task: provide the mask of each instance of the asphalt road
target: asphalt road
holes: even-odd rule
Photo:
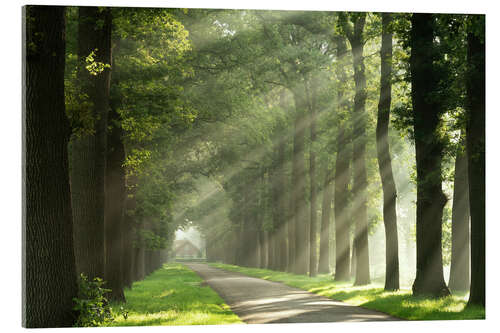
[[[194,271],[213,289],[218,293],[238,316],[246,323],[304,323],[339,322],[389,321],[400,320],[384,313],[351,305],[324,297],[279,283],[246,276],[241,274],[211,267],[202,263],[184,263]]]

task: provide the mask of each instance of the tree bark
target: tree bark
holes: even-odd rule
[[[323,187],[322,211],[321,218],[320,247],[319,261],[318,268],[318,273],[330,273],[330,246],[329,244],[331,216],[332,208],[331,206],[333,198],[332,197],[332,175],[333,171],[328,168],[326,169],[324,182]]]
[[[279,259],[278,262],[277,269],[281,271],[286,271],[289,261],[287,243],[287,233],[289,224],[288,222],[287,215],[288,215],[286,206],[287,204],[286,196],[287,190],[287,179],[285,171],[286,151],[286,141],[284,141],[279,143],[278,152],[278,170],[279,170],[277,191],[278,199],[278,204],[277,208],[280,214],[277,235],[278,240],[277,243],[277,255]]]
[[[314,149],[314,144],[316,140],[316,89],[315,82],[309,83],[310,89],[309,98],[310,120],[309,128],[310,130],[310,140],[309,163],[310,196],[310,215],[309,224],[310,228],[309,233],[309,276],[314,277],[317,273],[317,210],[316,212],[317,204],[316,168],[316,155]]]
[[[152,250],[148,248],[147,247],[144,251],[144,265],[145,277],[149,276],[149,275],[152,271]]]
[[[260,243],[258,225],[253,214],[252,199],[257,198],[255,190],[255,186],[248,183],[243,194],[244,198],[244,212],[242,233],[243,237],[242,251],[243,261],[243,265],[247,267],[252,267],[259,268],[259,247]]]
[[[293,91],[296,111],[295,116],[293,149],[292,172],[292,190],[295,236],[295,262],[293,263],[294,273],[304,275],[308,273],[308,247],[307,230],[308,224],[306,194],[306,174],[304,150],[305,146],[305,132],[307,124],[307,118],[306,113],[307,107],[307,103],[305,99],[305,91],[303,86],[299,84]]]
[[[125,160],[125,153],[122,141],[122,131],[119,123],[120,118],[116,110],[112,109],[110,114],[111,128],[108,134],[108,147],[106,177],[105,227],[106,265],[105,273],[106,287],[111,290],[108,296],[108,300],[122,302],[126,300],[123,291],[124,282],[123,277],[122,258],[125,254],[122,233],[125,234],[124,225],[124,207],[126,198],[125,177],[125,171],[123,167]]]
[[[363,53],[364,41],[363,36],[366,14],[360,14],[354,22],[354,29],[350,32],[346,29],[353,57],[354,76],[356,93],[354,97],[353,124],[353,185],[352,189],[353,197],[353,219],[355,223],[355,236],[354,236],[356,252],[356,268],[355,285],[364,285],[370,283],[368,236],[367,203],[367,191],[366,154],[366,115],[365,111],[366,95],[366,80]]]
[[[268,268],[268,253],[269,241],[268,232],[264,228],[264,223],[266,216],[267,204],[266,197],[267,175],[267,171],[265,168],[261,168],[259,178],[258,192],[259,202],[257,217],[258,221],[259,239],[259,268]]]
[[[263,230],[261,230],[259,234],[261,235],[259,236],[260,242],[260,260],[259,267],[262,268],[268,268],[268,249],[269,245],[268,238],[268,232]]]
[[[452,215],[452,236],[450,274],[448,286],[451,291],[468,291],[470,286],[470,242],[469,221],[470,217],[469,202],[467,166],[467,155],[461,146],[465,143],[465,136],[463,131],[460,140],[461,144],[457,151],[455,163]]]
[[[292,273],[295,271],[296,257],[296,239],[295,235],[296,231],[295,224],[295,211],[294,178],[294,172],[297,172],[294,168],[294,148],[293,148],[291,157],[292,163],[291,172],[291,176],[289,184],[289,192],[290,194],[288,203],[288,210],[286,214],[287,234],[288,256],[287,271]],[[295,132],[292,137],[292,141],[295,141]],[[293,147],[295,144],[293,142]]]
[[[468,164],[469,189],[471,224],[471,281],[468,305],[476,305],[485,306],[485,40],[485,15],[474,15],[469,18],[471,22],[481,29],[476,32],[469,31],[467,37],[467,61],[468,65],[466,86],[467,92],[467,103],[468,113],[466,133]]]
[[[137,176],[129,173],[126,177],[126,192],[124,212],[123,223],[123,251],[122,255],[123,281],[125,287],[131,288],[135,277],[134,266],[134,249],[133,244],[135,220],[134,215],[137,203],[135,197],[137,186]]]
[[[94,123],[93,134],[84,134],[80,137],[74,136],[71,143],[71,185],[74,223],[75,253],[77,272],[86,274],[91,281],[94,277],[104,277],[105,263],[104,241],[105,197],[105,182],[107,131],[107,116],[109,108],[109,92],[110,70],[106,69],[98,75],[91,75],[85,67],[85,59],[93,50],[97,49],[95,60],[107,64],[111,64],[111,13],[109,8],[101,10],[96,7],[79,7],[78,59],[80,67],[78,73],[79,81],[83,93],[87,94],[89,98],[86,104],[82,102],[82,107],[90,107]],[[103,23],[98,25],[98,21]],[[86,112],[83,108],[81,112]]]
[[[392,19],[391,14],[382,13],[382,44],[380,53],[381,59],[380,98],[379,100],[376,133],[376,139],[378,163],[383,191],[383,212],[386,242],[385,241],[386,255],[385,290],[399,290],[399,264],[396,201],[397,193],[392,169],[388,133],[389,119],[391,103],[392,41],[392,33],[389,26]]]
[[[449,291],[444,281],[443,275],[442,252],[442,213],[447,199],[442,190],[441,168],[443,148],[437,133],[440,124],[441,104],[433,94],[437,89],[438,79],[433,62],[436,57],[433,43],[434,37],[433,18],[431,14],[412,14],[410,69],[411,73],[412,95],[412,101],[414,113],[414,128],[417,176],[417,211],[416,222],[417,268],[416,277],[412,287],[414,295],[423,295],[440,296],[449,295]]]
[[[65,113],[64,93],[65,41],[65,6],[28,6],[23,8],[23,26],[25,30],[23,36],[24,73],[23,110],[23,242],[23,301],[22,324],[26,328],[47,327],[69,327],[74,324],[76,317],[73,311],[73,298],[78,296],[74,261],[70,188],[68,174],[68,153],[67,148],[70,132],[69,123]]]
[[[286,141],[285,126],[279,124],[276,130],[276,137],[273,149],[273,162],[270,180],[271,186],[272,211],[274,242],[274,257],[275,257],[273,269],[284,271],[287,269],[288,256],[287,241],[287,228],[288,221],[287,217],[288,211],[286,205],[287,182],[285,170],[286,154]],[[285,90],[280,95],[280,106],[283,110],[287,110],[285,98]]]
[[[347,119],[341,119],[338,121],[337,144],[337,151],[335,167],[334,207],[335,225],[335,281],[346,281],[350,280],[350,214],[349,204],[350,160],[350,137],[346,131]],[[338,112],[342,115],[347,107],[343,92],[342,85],[346,80],[346,76],[342,66],[338,66],[336,70],[340,84],[337,97],[338,103]],[[345,38],[338,35],[336,39],[337,49],[337,56],[339,63],[345,56],[347,50]]]
[[[145,251],[143,247],[135,247],[134,250],[134,270],[135,276],[134,281],[139,281],[143,280],[146,274],[145,267]]]

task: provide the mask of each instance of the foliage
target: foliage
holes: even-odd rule
[[[354,73],[350,49],[343,57],[337,50],[337,38],[345,37],[359,16],[367,18],[363,35],[365,72],[367,77],[366,125],[366,154],[369,231],[374,234],[382,222],[382,197],[375,142],[376,112],[379,100],[381,19],[377,13],[340,13],[328,12],[142,8],[113,8],[113,53],[110,105],[119,115],[118,126],[122,129],[126,155],[124,163],[129,187],[133,187],[137,207],[126,212],[134,221],[134,246],[150,250],[168,248],[172,245],[176,228],[193,224],[221,251],[225,252],[246,217],[260,231],[274,231],[272,191],[274,173],[279,169],[285,183],[280,193],[289,201],[294,121],[297,113],[309,111],[314,103],[317,113],[317,138],[313,143],[306,129],[304,155],[307,161],[310,152],[316,153],[318,175],[334,169],[338,129],[342,124],[348,137],[353,138]],[[399,236],[407,251],[407,263],[414,256],[416,175],[409,61],[411,52],[409,48],[410,14],[395,13],[390,27],[394,32],[391,125],[388,131],[397,190]],[[453,157],[463,144],[458,138],[465,125],[464,89],[466,24],[472,23],[461,15],[435,15],[435,66],[440,79],[434,98],[440,101],[442,122],[438,132],[447,155],[441,173],[447,187],[453,176]],[[77,81],[78,63],[76,56],[77,8],[72,7],[67,10],[68,26],[65,88],[67,113],[75,135],[93,135],[94,118],[89,97],[82,93]],[[450,235],[449,206],[443,214],[443,251],[445,264],[449,262]],[[95,49],[87,58],[84,65],[94,76],[109,66],[94,61]],[[307,110],[298,110],[294,98],[300,95],[307,101]],[[285,160],[278,166],[276,147],[283,142]],[[322,180],[317,179],[317,187],[322,190]],[[372,261],[382,262],[382,258],[372,257]],[[309,193],[303,204],[309,205]]]
[[[96,76],[103,72],[106,68],[111,68],[111,65],[105,63],[99,62],[95,60],[96,54],[97,51],[98,53],[98,49],[97,48],[91,51],[91,52],[85,59],[86,66],[85,67],[92,76]]]
[[[111,291],[110,289],[106,289],[103,287],[105,283],[101,278],[96,277],[90,282],[85,274],[80,274],[78,282],[79,291],[78,298],[74,298],[75,305],[73,309],[78,312],[78,317],[75,326],[78,327],[84,327],[107,326],[113,321],[113,316],[105,294]]]
[[[451,228],[452,220],[452,209],[448,203],[444,208],[443,211],[442,237],[442,254],[443,258],[442,258],[444,266],[449,266],[451,262],[452,234],[452,226]]]

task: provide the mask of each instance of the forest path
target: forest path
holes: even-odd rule
[[[399,319],[384,313],[351,305],[288,286],[280,283],[247,276],[239,273],[222,270],[202,263],[183,263],[194,271],[213,289],[220,295],[231,308],[234,313],[247,323],[308,323],[333,322],[389,321]]]

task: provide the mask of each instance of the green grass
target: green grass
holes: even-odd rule
[[[209,287],[201,285],[202,279],[195,273],[181,264],[174,263],[165,265],[142,281],[135,282],[130,290],[125,290],[126,304],[111,304],[115,318],[110,326],[145,326],[168,325],[199,325],[222,324],[242,323],[240,319],[236,316],[218,295]],[[117,310],[122,306],[128,313],[127,319]]]
[[[381,311],[403,319],[414,320],[446,320],[485,319],[485,309],[481,307],[466,307],[467,299],[467,294],[455,295],[441,298],[412,297],[410,289],[405,289],[395,292],[387,292],[383,290],[383,285],[375,284],[353,287],[352,282],[346,283],[334,282],[329,274],[321,274],[313,278],[305,276],[263,269],[249,268],[217,263],[210,263],[211,266],[241,273],[246,275],[282,283],[350,304]]]

